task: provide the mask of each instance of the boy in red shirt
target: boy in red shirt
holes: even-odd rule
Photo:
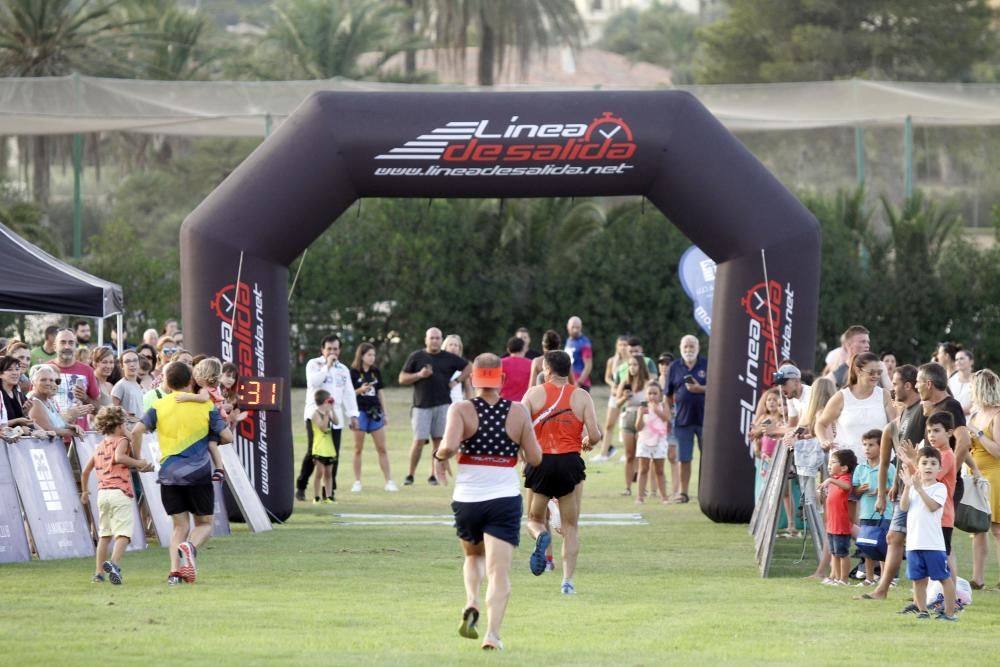
[[[832,561],[831,567],[832,571],[831,577],[824,579],[823,583],[829,585],[849,585],[850,559],[849,560],[852,526],[849,514],[848,502],[852,487],[852,474],[857,465],[857,458],[853,451],[844,449],[832,451],[828,464],[829,478],[822,483],[819,488],[826,491],[826,526]]]

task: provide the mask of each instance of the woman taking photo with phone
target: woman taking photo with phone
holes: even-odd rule
[[[351,493],[359,493],[362,489],[361,474],[363,446],[366,434],[371,434],[376,450],[380,467],[385,480],[384,490],[390,492],[398,492],[398,486],[391,478],[390,465],[387,454],[385,436],[385,428],[387,419],[381,374],[380,369],[375,366],[376,350],[373,344],[365,342],[359,345],[350,369],[352,384],[356,394],[359,412],[358,421],[358,429],[354,431],[355,448],[353,461],[354,483],[351,489]]]

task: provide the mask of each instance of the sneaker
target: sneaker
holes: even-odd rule
[[[608,449],[607,459],[610,460],[613,458],[617,450],[617,448],[613,445]]]
[[[351,492],[354,493],[360,493],[362,490],[362,484],[360,480],[356,480],[353,484],[351,488]]]
[[[607,456],[599,453],[594,455],[590,458],[590,462],[607,462],[610,458]]]
[[[120,567],[112,561],[108,560],[103,563],[102,568],[109,576],[110,583],[114,585],[119,585],[123,583]]]
[[[321,503],[322,502],[320,498],[318,497],[314,497],[313,501],[312,499],[312,504],[316,505]]]
[[[820,581],[821,585],[832,586],[832,585],[836,585],[837,582],[838,581],[829,577],[826,577]]]
[[[404,486],[410,486],[414,484],[414,479],[413,475],[407,475],[404,479]]]
[[[91,580],[92,583],[103,583],[105,582],[105,578],[103,574],[98,573],[93,576]]]
[[[180,573],[176,572],[170,572],[167,579],[167,584],[170,586],[180,585],[184,581]]]
[[[428,483],[433,486],[438,486],[439,484],[438,480],[437,480],[436,476],[432,475],[428,477]]]
[[[178,554],[180,558],[179,573],[183,580],[188,583],[194,583],[196,580],[197,571],[195,559],[196,549],[194,545],[189,541],[184,541],[178,547]]]
[[[556,566],[554,560],[551,558],[547,558],[546,562],[546,566],[545,568],[546,572],[552,572],[556,570]]]
[[[479,617],[479,611],[473,607],[468,607],[463,612],[462,622],[459,629],[459,635],[463,637],[473,639],[478,638],[478,634],[476,627]]]
[[[295,495],[295,499],[299,501],[306,501],[305,492],[305,491],[301,489],[297,489]]]
[[[545,572],[546,564],[546,551],[551,541],[551,535],[547,532],[542,532],[537,536],[535,548],[529,558],[529,564],[532,574],[539,576]]]
[[[954,614],[950,616],[942,612],[936,615],[935,620],[955,622],[959,620],[957,615]]]
[[[911,614],[916,614],[919,612],[919,608],[913,603],[910,603],[903,608],[896,613],[902,615]]]
[[[327,498],[323,500],[323,504],[334,504],[335,500],[331,497],[327,497]]]
[[[399,490],[398,486],[394,481],[390,480],[385,485],[384,490],[387,492],[398,492]]]
[[[930,615],[928,612],[924,611],[920,611],[916,614],[916,618],[919,620],[928,620],[930,619]]]
[[[561,593],[564,595],[575,595],[576,593],[575,588],[573,584],[569,582],[564,582],[561,587]]]

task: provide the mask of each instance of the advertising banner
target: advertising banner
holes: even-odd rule
[[[0,443],[0,563],[26,561],[31,560],[31,554],[25,530],[21,512],[21,508],[7,452],[7,443]]]
[[[79,496],[79,491],[68,460],[66,446],[61,438],[41,440],[27,438],[7,446],[12,471],[37,553],[42,560],[78,557],[92,557],[96,551]]]

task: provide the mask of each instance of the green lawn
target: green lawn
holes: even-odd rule
[[[251,535],[239,524],[231,537],[211,541],[200,555],[198,584],[166,587],[167,555],[160,547],[125,556],[123,587],[90,584],[91,561],[67,560],[0,566],[0,654],[5,665],[128,662],[186,664],[346,664],[437,665],[491,663],[554,665],[769,664],[992,663],[1000,615],[1000,594],[980,593],[957,625],[896,616],[907,595],[899,589],[889,603],[852,601],[859,589],[827,588],[801,578],[814,564],[793,565],[802,543],[779,543],[771,579],[760,579],[745,525],[714,525],[701,514],[695,502],[685,506],[644,505],[640,510],[649,525],[584,527],[576,597],[560,596],[558,575],[531,576],[527,566],[527,540],[516,553],[512,597],[504,627],[505,653],[485,656],[474,642],[458,637],[457,626],[464,599],[459,548],[448,526],[334,526],[333,513],[445,514],[449,509],[449,490],[427,486],[428,461],[422,462],[417,484],[390,495],[384,492],[373,453],[365,459],[363,494],[350,494],[350,456],[340,470],[341,492],[334,507],[299,503],[290,521],[267,534]],[[622,468],[611,463],[590,465],[583,512],[636,512],[633,500],[620,497]],[[406,417],[407,391],[391,390],[390,446],[394,477],[402,484],[409,435]],[[956,532],[955,543],[963,571],[968,574],[972,540]],[[992,559],[986,581],[997,581],[997,567]],[[292,409],[300,415],[301,394],[296,392]],[[303,440],[300,428],[295,437],[300,452]]]

